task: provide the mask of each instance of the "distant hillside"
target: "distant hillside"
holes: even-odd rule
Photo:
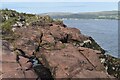
[[[39,15],[44,15],[57,16],[61,16],[70,15],[74,13],[68,12],[47,12],[49,13],[44,13]]]
[[[77,13],[66,13],[60,12],[54,13],[56,12],[52,13],[44,13],[48,15],[49,15],[53,18],[58,19],[118,19],[118,11],[103,11],[101,12],[91,12]]]

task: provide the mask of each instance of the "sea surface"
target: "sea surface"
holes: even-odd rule
[[[83,33],[81,34],[85,34],[85,35],[93,37],[94,40],[95,38],[95,40],[101,47],[107,51],[106,54],[109,54],[113,56],[118,57],[118,21],[116,20],[107,20],[97,19],[99,20],[95,19],[82,19],[78,20],[64,20],[64,23],[69,27],[75,27],[79,29],[81,29],[79,30]]]

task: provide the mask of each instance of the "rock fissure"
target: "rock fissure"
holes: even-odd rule
[[[92,62],[81,52],[80,52],[86,59],[96,70],[96,65],[95,67],[93,63],[92,65]]]
[[[0,71],[5,73],[1,74],[3,78],[33,78],[37,79],[40,78],[44,80],[43,78],[51,78],[48,80],[60,78],[65,78],[70,80],[74,78],[100,78],[100,80],[104,79],[105,77],[105,80],[117,77],[118,79],[120,76],[120,69],[119,64],[120,60],[116,58],[110,56],[106,56],[104,53],[106,52],[95,42],[95,40],[91,37],[86,36],[82,34],[81,33],[79,29],[73,28],[68,27],[61,21],[54,20],[48,16],[41,16],[29,14],[23,14],[15,12],[12,13],[16,15],[17,16],[12,17],[10,16],[9,15],[7,20],[3,17],[4,18],[6,22],[2,21],[3,32],[2,30],[3,36],[3,46],[2,59],[1,64],[2,62],[2,71]],[[25,53],[22,53],[19,58],[18,56],[16,59],[16,54],[12,54],[11,51],[14,51],[11,49],[11,45],[15,48],[21,49]],[[102,56],[104,55],[105,61],[104,60],[102,64],[100,58]],[[20,67],[20,65],[22,70],[18,69],[19,70],[14,70],[19,67]],[[13,63],[17,60],[20,64],[19,66],[18,63]],[[24,19],[21,18],[19,14],[21,14],[22,15]],[[14,25],[15,26],[10,27],[9,25]],[[12,72],[8,72],[9,68]],[[12,19],[12,24],[10,24],[10,23]],[[5,22],[8,25],[4,25]],[[107,70],[105,70],[105,67],[107,67]],[[10,11],[9,10],[5,12],[5,13]]]

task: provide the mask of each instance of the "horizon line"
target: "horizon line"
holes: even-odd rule
[[[10,9],[6,8],[4,9],[0,9],[1,10],[5,10],[6,9],[16,11],[20,13],[33,14],[42,14],[55,13],[69,13],[73,14],[82,13],[93,13],[97,12],[95,13],[99,12],[103,12],[116,11],[120,11],[118,10],[106,10],[94,11],[90,11],[78,12],[65,12],[61,11],[57,12],[49,12],[37,13],[32,13],[20,11],[14,9]]]

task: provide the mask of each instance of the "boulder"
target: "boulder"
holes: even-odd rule
[[[1,63],[2,61],[2,72],[1,70],[2,74],[1,74],[3,79],[6,78],[37,78],[37,75],[33,72],[35,71],[29,70],[30,71],[25,71],[26,68],[25,65],[28,65],[22,62],[26,62],[23,58],[21,63],[22,67],[17,63],[16,62],[14,54],[6,55],[5,54],[1,57],[3,58],[1,62],[0,60]]]
[[[4,45],[3,43],[3,52],[1,51],[2,52],[1,55],[2,59],[0,59],[0,65],[2,62],[2,66],[1,64],[0,67],[1,71],[0,69],[0,75],[2,79],[7,78],[37,78],[37,75],[33,72],[35,71],[29,70],[30,71],[25,71],[25,69],[30,65],[25,63],[29,60],[22,57],[20,57],[20,61],[21,67],[16,61],[16,55],[13,53],[8,49],[9,45],[7,44],[8,42],[7,41],[3,41]],[[5,44],[6,42],[6,46]]]
[[[42,54],[42,58],[46,60],[44,60],[45,65],[49,67],[50,68],[52,72],[56,79],[57,78],[109,78],[109,76],[106,72],[103,65],[101,64],[98,56],[97,55],[96,51],[95,51],[91,49],[85,48],[83,49],[82,47],[82,52],[80,49],[80,51],[71,44],[65,44],[65,48],[61,49],[62,50],[57,50],[47,51],[43,53]],[[88,74],[90,73],[91,75]],[[93,57],[94,55],[94,59]]]

